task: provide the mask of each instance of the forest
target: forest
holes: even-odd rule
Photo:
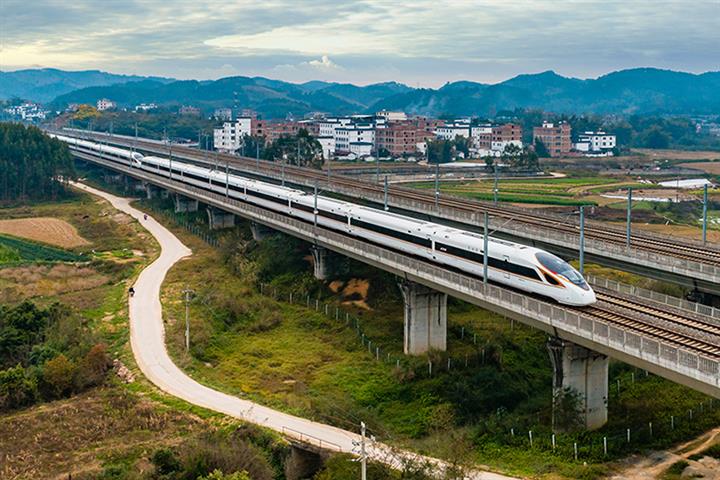
[[[68,149],[62,142],[52,139],[36,127],[12,123],[0,123],[0,203],[31,200],[55,199],[65,192],[64,182],[75,178],[74,160]]]

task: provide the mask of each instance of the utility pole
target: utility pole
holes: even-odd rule
[[[582,276],[584,272],[584,258],[585,244],[584,225],[585,221],[584,214],[584,206],[581,205],[579,210],[580,220],[580,234],[579,257],[579,271]]]
[[[437,210],[439,207],[439,199],[440,195],[439,184],[439,160],[437,164],[436,162],[435,177],[435,206]]]
[[[284,188],[285,184],[285,163],[287,156],[288,155],[284,155],[284,157],[281,163],[281,173],[282,177],[281,180],[281,184]]]
[[[258,170],[259,168],[259,151],[260,147],[259,142],[259,136],[256,140],[256,166]]]
[[[705,184],[703,194],[703,208],[702,239],[704,245],[707,241],[707,226],[708,204],[708,186],[709,185]]]
[[[384,211],[388,211],[389,210],[388,203],[388,177],[389,176],[385,175],[384,182]]]
[[[486,210],[484,213],[484,231],[483,240],[483,284],[487,286],[488,280],[488,262],[489,224],[488,214]]]
[[[627,208],[626,231],[626,247],[630,249],[631,241],[631,219],[632,197],[632,187],[628,187],[627,204]]]
[[[318,185],[316,180],[314,187],[314,206],[313,210],[314,216],[314,224],[315,230],[317,227],[317,220],[318,210],[317,206],[318,200]]]
[[[361,480],[367,480],[367,465],[366,442],[366,426],[364,422],[361,422],[361,451],[360,453],[361,455],[360,459],[361,463]]]
[[[494,205],[497,205],[498,201],[498,195],[499,191],[498,184],[498,169],[496,164],[495,163],[493,164],[494,170],[494,178],[493,197],[493,201]]]
[[[379,183],[380,169],[380,161],[379,156],[376,161],[376,184]]]
[[[229,159],[226,158],[226,198],[229,197]]]
[[[172,181],[172,148],[170,143],[168,143],[169,155],[169,177]]]
[[[189,307],[190,297],[194,292],[186,287],[182,292],[184,294],[185,308],[185,341],[186,351],[189,351],[190,343],[190,334],[189,311]]]

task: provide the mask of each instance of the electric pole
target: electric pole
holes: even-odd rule
[[[366,426],[364,422],[361,422],[361,455],[360,459],[361,463],[361,480],[367,480],[367,465],[366,442]]]
[[[190,334],[189,311],[189,307],[190,297],[194,292],[186,287],[182,292],[184,294],[185,308],[185,343],[186,351],[190,352],[189,351],[190,343]]]

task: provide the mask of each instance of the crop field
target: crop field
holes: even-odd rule
[[[90,244],[89,242],[78,234],[77,229],[66,221],[57,218],[45,217],[38,218],[25,218],[0,220],[0,234],[4,234],[27,239],[52,245],[64,248],[71,248]]]
[[[18,238],[6,235],[0,235],[0,264],[27,262],[75,262],[85,260],[85,256],[65,250]]]
[[[588,195],[595,194],[620,187],[635,186],[636,182],[603,177],[564,177],[560,178],[524,179],[512,179],[498,180],[498,200],[502,202],[566,206],[581,205],[596,205],[595,201],[587,198]],[[478,200],[492,200],[494,184],[493,179],[479,181],[457,182],[441,182],[440,191],[446,193]],[[434,182],[419,182],[406,185],[421,189],[434,189]]]

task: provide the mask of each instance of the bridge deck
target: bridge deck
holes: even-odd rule
[[[451,271],[439,266],[320,227],[231,198],[99,157],[95,154],[73,151],[77,157],[98,164],[251,220],[255,221],[379,268],[490,310],[518,320],[552,334],[720,398],[720,353],[720,338],[701,328],[686,325],[674,326],[665,319],[643,313],[635,315],[620,307],[600,314],[594,309],[563,306],[490,284],[485,284],[479,279]]]

